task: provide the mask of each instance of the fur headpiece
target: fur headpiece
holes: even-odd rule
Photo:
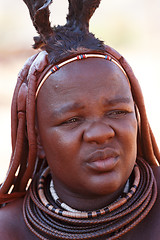
[[[40,48],[47,51],[49,55],[49,60],[51,64],[56,63],[69,56],[73,55],[84,52],[83,53],[92,51],[97,52],[104,52],[105,48],[103,42],[96,38],[95,38],[93,34],[89,32],[89,21],[96,9],[100,5],[100,0],[69,0],[69,12],[67,16],[67,23],[63,26],[51,27],[49,19],[50,12],[49,11],[49,6],[52,2],[52,0],[24,0],[24,1],[28,7],[33,24],[40,36],[34,38],[35,41],[34,48]]]

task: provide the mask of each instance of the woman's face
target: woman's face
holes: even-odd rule
[[[87,59],[80,61],[76,61],[66,65],[50,76],[44,84],[38,96],[37,103],[37,111],[39,130],[41,140],[56,186],[71,193],[83,196],[101,196],[114,193],[120,189],[124,185],[131,173],[135,162],[136,156],[137,123],[134,108],[134,104],[128,82],[123,72],[114,63],[101,59]]]

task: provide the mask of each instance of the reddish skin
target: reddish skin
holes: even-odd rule
[[[112,63],[97,59],[90,59],[79,62],[75,62],[64,67],[46,81],[39,94],[37,108],[40,136],[55,183],[56,188],[58,193],[64,201],[79,209],[95,209],[101,207],[114,200],[121,191],[134,166],[136,155],[136,139],[137,127],[133,101],[127,80],[119,68]],[[33,234],[29,230],[25,224],[22,210],[23,198],[8,205],[0,210],[0,240],[37,240],[38,238]],[[157,240],[160,233],[159,229],[160,219],[158,199],[150,213],[140,224],[126,234],[120,239],[127,240],[139,239],[153,240]],[[74,109],[74,111],[55,116],[52,112],[70,101],[75,102],[79,102],[84,105],[82,109]],[[90,168],[88,162],[88,155],[93,154],[92,160],[97,160],[97,151],[103,152],[111,158],[105,162],[101,161],[96,163],[99,167],[93,168],[96,165],[92,163]],[[106,96],[108,100],[127,97],[130,101],[123,103],[118,101],[114,104],[103,105]],[[106,167],[104,172],[103,163]],[[73,117],[77,119],[71,121]],[[70,119],[70,121],[64,122]]]
[[[122,71],[114,63],[101,59],[88,59],[79,62],[77,61],[65,66],[50,77],[44,84],[38,95],[37,104],[37,111],[39,130],[40,136],[46,157],[52,173],[58,195],[67,203],[73,207],[82,210],[93,210],[103,207],[117,198],[132,171],[136,157],[137,122],[134,109],[134,105],[128,81]],[[67,106],[72,104],[72,108]]]

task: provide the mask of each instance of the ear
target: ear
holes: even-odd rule
[[[45,154],[41,141],[40,136],[37,125],[36,123],[35,130],[36,128],[37,142],[37,155],[39,159],[44,159],[45,158]]]

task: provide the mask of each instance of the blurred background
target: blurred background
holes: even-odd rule
[[[105,43],[111,46],[120,52],[128,61],[132,67],[141,85],[143,92],[149,120],[154,133],[160,148],[160,110],[159,106],[160,100],[160,45],[160,0],[114,0],[110,1],[106,0],[102,0],[99,8],[91,19],[90,30],[99,38],[105,41]],[[0,182],[4,179],[8,164],[10,159],[11,149],[10,126],[10,106],[17,75],[27,58],[37,52],[32,50],[33,38],[36,34],[31,22],[27,8],[22,0],[0,0]],[[52,25],[65,24],[65,19],[68,8],[68,0],[54,0],[51,9],[51,19]]]

